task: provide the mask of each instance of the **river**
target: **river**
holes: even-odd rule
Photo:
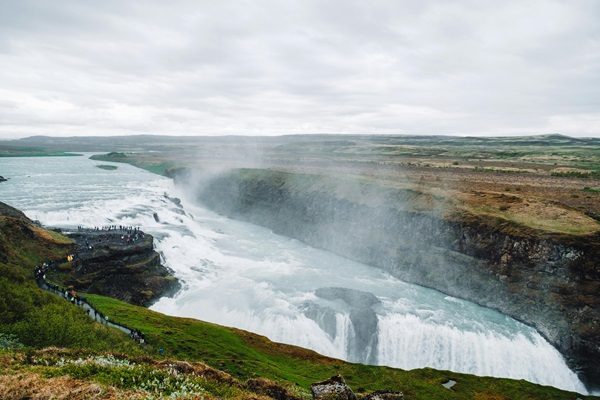
[[[332,357],[408,369],[426,367],[481,375],[514,378],[584,393],[585,387],[567,366],[561,354],[532,328],[497,312],[420,286],[405,283],[380,270],[306,245],[298,241],[274,234],[268,229],[216,215],[198,204],[170,180],[128,165],[118,164],[118,169],[113,171],[96,168],[97,164],[111,164],[89,160],[87,156],[77,157],[0,158],[0,174],[11,179],[0,184],[0,200],[22,210],[31,218],[49,226],[73,228],[79,225],[98,226],[109,224],[138,226],[155,236],[155,245],[165,262],[184,283],[184,288],[173,298],[163,298],[150,308],[167,314],[190,317],[256,332],[276,341],[302,346]],[[181,206],[164,195],[182,199]]]

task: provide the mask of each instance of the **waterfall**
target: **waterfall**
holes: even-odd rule
[[[483,376],[490,376],[522,379],[541,384],[554,386],[566,390],[585,393],[586,389],[577,377],[575,373],[568,369],[561,354],[536,332],[519,332],[511,336],[503,335],[493,332],[482,332],[464,331],[452,326],[429,323],[414,315],[388,314],[379,317],[379,333],[378,364],[407,369],[427,367],[443,370],[449,370]]]
[[[424,288],[397,280],[380,270],[307,246],[300,242],[277,235],[267,229],[218,216],[187,199],[171,181],[126,165],[111,173],[95,168],[95,163],[85,158],[69,157],[68,159],[40,158],[33,163],[26,159],[0,159],[3,172],[15,178],[2,187],[3,201],[22,209],[31,217],[49,225],[64,226],[117,224],[138,225],[155,236],[155,243],[165,262],[186,285],[175,298],[163,298],[151,308],[169,314],[199,319],[256,332],[277,341],[309,348],[328,356],[407,369],[426,367],[483,375],[521,379],[582,393],[587,391],[559,353],[533,329],[497,312]],[[183,210],[164,196],[164,192],[182,198]],[[160,222],[152,218],[155,212],[160,215]],[[64,187],[78,187],[67,191]]]

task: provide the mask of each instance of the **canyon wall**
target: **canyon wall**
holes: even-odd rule
[[[385,270],[402,280],[424,286],[495,309],[534,327],[563,353],[571,367],[578,372],[582,380],[592,388],[600,386],[600,244],[600,235],[574,236],[547,233],[517,226],[507,221],[461,213],[453,213],[446,209],[443,200],[406,187],[383,186],[364,179],[338,179],[302,174],[293,174],[269,170],[234,170],[223,174],[202,185],[197,194],[199,200],[218,213],[267,227],[278,233]]]
[[[61,275],[64,285],[73,287],[77,290],[113,297],[136,305],[149,306],[163,296],[171,296],[179,290],[181,285],[169,269],[161,264],[160,255],[153,249],[153,237],[140,231],[138,240],[125,241],[121,238],[128,236],[125,231],[107,231],[83,230],[68,235],[75,243],[74,250],[76,257],[73,268],[65,271]]]

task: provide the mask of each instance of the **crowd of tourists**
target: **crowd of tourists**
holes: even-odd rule
[[[123,232],[130,233],[140,232],[140,228],[138,227],[122,225],[113,225],[95,226],[94,228],[88,229],[81,225],[78,226],[78,231],[83,231],[90,230],[99,232],[100,231],[118,231]]]
[[[119,225],[108,225],[100,227],[96,226],[90,230],[94,232],[108,232],[105,234],[101,234],[94,237],[97,243],[107,242],[119,237],[119,234],[121,242],[127,244],[131,244],[145,238],[145,234],[138,227]],[[88,250],[92,250],[94,246],[86,236],[85,241],[85,245]],[[89,231],[82,226],[78,226],[78,232]]]

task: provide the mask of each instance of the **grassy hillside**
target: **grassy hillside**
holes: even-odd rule
[[[138,351],[128,338],[122,334],[93,323],[83,312],[55,296],[38,289],[33,277],[34,266],[47,260],[62,258],[70,250],[71,240],[55,232],[45,230],[33,224],[17,211],[0,203],[0,336],[16,338],[17,343],[33,347],[56,346],[102,350]]]
[[[309,384],[337,374],[342,374],[357,393],[365,393],[380,389],[402,390],[408,399],[575,399],[575,394],[526,382],[507,379],[487,378],[430,369],[403,371],[398,369],[353,364],[325,357],[311,351],[292,346],[274,343],[264,337],[243,331],[191,319],[171,317],[109,298],[90,294],[88,299],[112,320],[143,331],[149,344],[142,348],[122,333],[92,322],[80,309],[55,296],[36,288],[32,273],[34,266],[45,260],[64,257],[72,246],[68,238],[34,225],[17,211],[0,203],[0,398],[37,398],[58,397],[69,393],[72,399],[101,398],[191,398],[193,393],[200,393],[206,398],[265,399],[264,394],[283,393],[301,398],[309,397]],[[450,391],[440,385],[451,378],[458,383]]]
[[[357,392],[368,392],[380,389],[402,390],[408,399],[573,399],[575,395],[552,388],[536,385],[523,381],[474,376],[445,371],[439,371],[427,368],[408,371],[391,368],[353,364],[322,356],[310,350],[271,342],[267,338],[247,332],[187,318],[172,317],[113,299],[90,294],[90,301],[113,320],[143,331],[154,349],[163,348],[167,357],[189,360],[201,360],[212,367],[225,371],[239,379],[263,377],[276,381],[298,385],[306,394],[310,384],[337,374],[344,376],[349,385]],[[455,380],[457,384],[451,391],[440,385],[449,379]]]
[[[160,160],[156,160],[151,157],[146,157],[142,154],[127,154],[119,152],[112,152],[110,153],[90,156],[90,159],[100,161],[104,161],[126,163],[159,175],[168,176],[169,169],[173,168],[175,164],[171,162]]]

